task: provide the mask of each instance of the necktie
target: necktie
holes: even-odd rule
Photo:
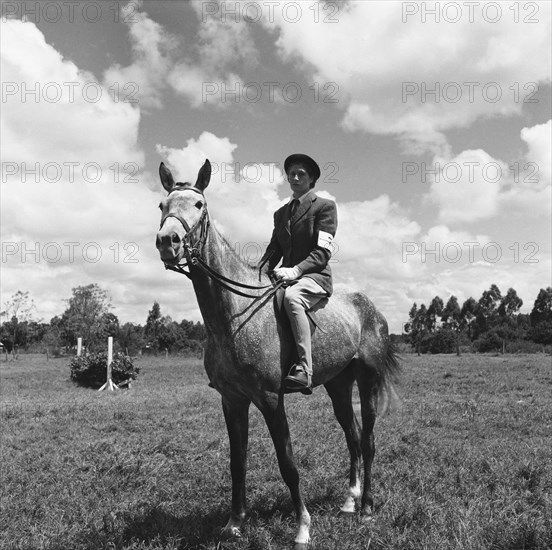
[[[291,201],[290,210],[290,220],[294,216],[299,206],[299,201],[298,199],[294,199]]]

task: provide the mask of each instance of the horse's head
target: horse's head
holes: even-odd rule
[[[208,225],[208,218],[205,200],[203,192],[209,183],[211,175],[211,164],[207,159],[199,172],[195,185],[188,183],[176,183],[169,169],[162,162],[159,170],[161,182],[168,194],[166,198],[162,200],[159,206],[162,212],[161,224],[156,239],[156,246],[159,251],[161,260],[167,265],[176,265],[185,258],[189,259],[204,244]]]

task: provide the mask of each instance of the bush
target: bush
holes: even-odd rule
[[[505,349],[506,353],[542,353],[551,347],[542,344],[538,344],[534,342],[526,340],[517,340],[505,343]]]
[[[107,353],[102,352],[78,357],[73,357],[70,362],[71,378],[74,382],[82,386],[95,388],[99,388],[106,382],[107,376]],[[115,353],[111,364],[112,372],[112,379],[115,385],[130,379],[135,380],[141,369],[134,366],[130,358],[121,353]]]
[[[492,330],[485,333],[479,338],[473,342],[474,347],[477,352],[482,353],[494,351],[501,351],[503,344],[503,339],[498,335],[496,331]]]
[[[552,344],[552,321],[544,321],[531,328],[529,335],[530,339],[539,344]]]
[[[428,352],[432,354],[443,353],[456,353],[456,347],[457,335],[453,330],[446,328],[440,328],[435,332],[424,337],[421,342],[421,352],[424,353]]]

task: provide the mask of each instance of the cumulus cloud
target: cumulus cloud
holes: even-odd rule
[[[482,150],[467,150],[452,158],[447,158],[440,156],[435,157],[431,170],[437,170],[435,175],[431,174],[428,178],[431,182],[430,195],[439,208],[439,219],[446,223],[470,222],[491,217],[497,213],[499,204],[499,196],[501,184],[508,175],[508,168],[506,164],[496,160]]]
[[[340,90],[340,104],[344,109],[343,126],[346,130],[398,136],[409,150],[418,153],[429,150],[443,155],[446,142],[444,134],[449,129],[467,127],[479,118],[520,114],[527,93],[522,86],[527,83],[550,83],[550,4],[540,3],[533,23],[524,22],[527,14],[521,13],[521,20],[515,21],[514,13],[503,5],[498,5],[499,16],[484,3],[469,7],[467,3],[351,2],[340,4],[338,13],[331,14],[323,3],[318,21],[303,8],[301,20],[294,21],[281,9],[274,9],[271,20],[266,12],[264,19],[265,26],[278,34],[277,47],[282,58],[297,65],[300,70],[312,72],[318,80],[337,82]],[[428,11],[436,7],[439,12],[439,21]],[[458,14],[448,10],[456,6],[460,10]]]
[[[258,63],[258,56],[249,28],[244,20],[228,20],[213,12],[205,13],[204,2],[195,0],[191,5],[199,20],[196,40],[193,46],[184,50],[181,38],[168,32],[163,26],[151,19],[143,9],[143,2],[133,3],[134,8],[132,16],[124,19],[129,28],[129,37],[132,49],[132,62],[129,66],[113,65],[103,74],[106,87],[126,87],[126,93],[137,99],[143,108],[161,108],[163,104],[162,94],[168,87],[188,101],[192,107],[198,108],[207,104],[225,107],[231,104],[226,97],[233,97],[233,90],[240,94],[244,84],[238,72],[245,68],[254,68]]]
[[[425,169],[430,185],[429,198],[438,208],[438,216],[440,220],[449,224],[469,223],[498,216],[510,216],[517,211],[536,213],[549,216],[551,208],[550,192],[551,182],[551,140],[552,120],[546,123],[523,129],[520,135],[522,141],[526,143],[528,150],[524,158],[511,164],[495,158],[482,150],[466,150],[455,156],[435,156],[431,165]],[[411,170],[419,172],[425,170],[417,165]]]
[[[167,76],[173,64],[172,58],[175,54],[178,44],[178,40],[175,36],[171,35],[159,24],[151,19],[145,12],[135,9],[131,17],[123,18],[129,28],[129,36],[132,48],[133,62],[126,67],[116,64],[110,67],[104,74],[104,82],[107,88],[118,85],[118,89],[127,91],[133,99],[140,102],[141,106],[148,108],[158,108],[162,106],[161,94],[166,85]],[[142,2],[134,4],[134,7],[142,7]]]
[[[1,56],[5,95],[4,109],[2,113],[3,151],[5,159],[16,162],[73,161],[77,150],[81,155],[80,160],[93,161],[103,166],[116,161],[143,163],[143,157],[137,146],[137,134],[140,112],[127,103],[114,101],[109,91],[97,81],[93,74],[81,70],[73,63],[65,59],[51,46],[46,43],[44,36],[33,23],[27,23],[17,20],[8,20],[2,24],[2,51]]]
[[[105,282],[115,299],[136,289],[133,280],[154,280],[158,262],[153,242],[158,220],[157,204],[160,195],[149,190],[142,178],[144,155],[137,142],[140,110],[127,103],[116,101],[92,74],[81,70],[73,63],[65,59],[51,46],[33,23],[10,19],[2,24],[1,64],[4,81],[18,87],[20,92],[5,98],[2,120],[2,179],[3,293],[10,294],[21,288],[36,296],[49,297],[41,306],[40,315],[47,319],[63,310],[62,299],[69,296],[72,287],[91,282]],[[21,95],[20,89],[39,90],[37,98]],[[131,304],[126,308],[120,300],[124,317],[136,312]],[[52,94],[60,89],[59,98]]]
[[[231,105],[236,94],[239,96],[244,87],[244,83],[239,73],[244,69],[257,67],[258,55],[248,24],[244,18],[221,17],[222,1],[209,3],[209,9],[205,9],[205,2],[194,0],[191,4],[200,20],[197,43],[188,54],[188,58],[176,63],[169,75],[169,83],[177,94],[187,99],[193,107],[197,108],[208,104],[223,108]],[[212,11],[211,7],[218,8]]]
[[[523,128],[521,132],[521,139],[526,143],[528,150],[523,160],[514,165],[514,170],[510,170],[510,185],[501,195],[501,206],[505,212],[525,212],[537,216],[542,217],[543,221],[549,219],[552,212],[551,156],[552,146],[552,120],[546,123],[527,128]]]

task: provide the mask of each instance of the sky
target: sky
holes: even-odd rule
[[[154,301],[175,320],[202,320],[189,280],[164,268],[154,244],[160,220],[158,205],[164,194],[158,175],[159,162],[166,162],[178,181],[194,181],[206,157],[213,163],[213,174],[206,196],[210,217],[245,261],[258,262],[271,236],[274,211],[290,198],[282,166],[289,153],[306,153],[318,162],[323,173],[315,189],[320,196],[336,200],[339,222],[331,264],[335,283],[363,290],[387,318],[392,332],[401,333],[413,302],[429,304],[434,296],[478,299],[493,283],[504,293],[512,286],[524,302],[521,312],[530,312],[539,289],[551,285],[551,3],[545,2],[247,1],[131,1],[41,2],[3,1],[1,30],[1,304],[19,290],[29,291],[36,305],[35,317],[47,321],[63,312],[74,287],[95,283],[108,292],[120,322],[144,323]]]

